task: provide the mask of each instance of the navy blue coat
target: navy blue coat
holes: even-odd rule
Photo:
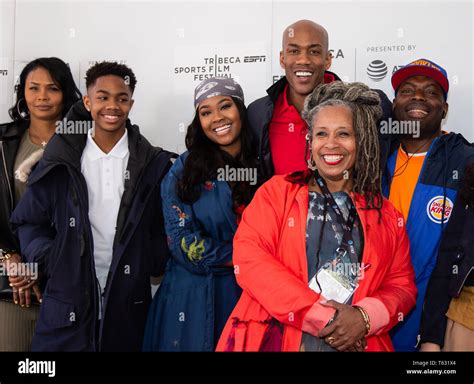
[[[141,349],[148,305],[151,301],[150,276],[158,276],[162,271],[168,256],[161,209],[160,182],[170,166],[171,153],[151,146],[139,132],[138,127],[129,125],[128,130],[130,155],[127,168],[131,178],[126,180],[117,221],[116,234],[113,249],[113,257],[105,289],[102,312],[102,321],[98,322],[98,289],[93,256],[93,239],[88,214],[88,196],[86,182],[80,170],[80,158],[86,142],[86,135],[55,135],[47,146],[44,156],[30,177],[27,191],[13,213],[11,220],[18,233],[24,257],[30,262],[37,262],[43,265],[47,282],[32,344],[32,351],[137,351]]]
[[[189,153],[185,153],[176,161],[163,181],[162,190],[163,210],[171,255],[164,278],[150,308],[144,340],[144,351],[213,351],[225,324],[240,296],[241,290],[235,279],[233,267],[226,267],[222,265],[231,261],[233,249],[232,241],[237,227],[236,216],[232,209],[232,192],[226,181],[212,180],[201,186],[201,197],[193,204],[186,204],[177,197],[176,185],[182,174],[185,160]]]
[[[451,132],[436,138],[431,144],[422,167],[411,201],[409,214],[406,223],[406,228],[410,243],[410,253],[416,277],[416,282],[418,293],[416,306],[391,332],[393,345],[396,351],[415,351],[418,345],[420,324],[427,286],[432,272],[435,267],[441,238],[452,211],[459,187],[459,182],[462,178],[465,166],[474,160],[474,146],[464,139],[462,135]],[[387,161],[383,183],[384,194],[388,199],[390,191],[392,178],[395,171],[397,152],[399,145],[398,141],[393,141],[390,155]],[[442,204],[446,199],[446,206],[450,208],[446,217],[442,221],[442,215],[433,210],[435,202]]]

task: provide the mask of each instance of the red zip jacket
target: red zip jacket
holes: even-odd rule
[[[306,228],[308,208],[308,185],[292,181],[288,176],[275,176],[258,190],[253,200],[245,211],[234,239],[234,249],[233,260],[237,281],[244,291],[224,328],[216,351],[232,350],[237,351],[258,351],[271,319],[275,318],[284,325],[282,351],[300,351],[302,331],[317,335],[334,314],[334,309],[320,303],[324,298],[308,287],[306,247]],[[416,290],[414,271],[410,259],[409,244],[402,215],[384,198],[381,220],[376,209],[367,210],[364,196],[352,193],[352,197],[364,230],[364,247],[362,261],[365,265],[370,264],[359,281],[359,286],[355,292],[352,303],[363,307],[369,315],[371,323],[370,333],[366,337],[368,351],[394,351],[388,332],[415,306]]]

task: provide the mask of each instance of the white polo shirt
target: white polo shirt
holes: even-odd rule
[[[122,196],[124,191],[124,181],[129,157],[128,138],[127,130],[111,151],[107,155],[99,148],[91,136],[92,130],[88,134],[86,145],[81,158],[81,171],[85,178],[87,184],[89,205],[89,219],[91,223],[94,247],[94,257],[96,274],[103,294],[112,259],[113,244],[115,235],[117,218]]]

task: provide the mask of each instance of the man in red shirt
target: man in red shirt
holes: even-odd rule
[[[248,108],[249,121],[252,128],[252,139],[259,163],[259,177],[261,181],[265,181],[275,174],[283,174],[307,169],[307,157],[306,140],[307,126],[300,114],[306,97],[320,84],[340,80],[336,74],[328,71],[331,65],[332,59],[329,49],[328,34],[324,27],[312,21],[306,20],[299,20],[286,28],[283,33],[282,44],[282,50],[280,54],[280,65],[285,71],[285,75],[267,90],[268,95],[251,103]],[[391,103],[383,92],[379,91],[385,120],[391,115]]]

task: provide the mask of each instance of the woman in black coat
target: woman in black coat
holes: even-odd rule
[[[41,293],[38,281],[38,270],[17,268],[21,260],[21,252],[18,241],[12,232],[9,222],[11,214],[26,190],[26,182],[32,169],[42,156],[44,147],[52,136],[71,106],[81,97],[68,65],[60,59],[53,57],[36,59],[27,64],[21,72],[16,90],[16,101],[9,111],[12,122],[0,125],[0,268],[10,274],[10,279],[0,273],[0,351],[30,351],[31,341],[41,298]]]
[[[464,180],[451,217],[441,242],[437,263],[430,280],[426,295],[421,327],[421,351],[474,351],[474,211],[474,163],[467,166],[464,175]]]

